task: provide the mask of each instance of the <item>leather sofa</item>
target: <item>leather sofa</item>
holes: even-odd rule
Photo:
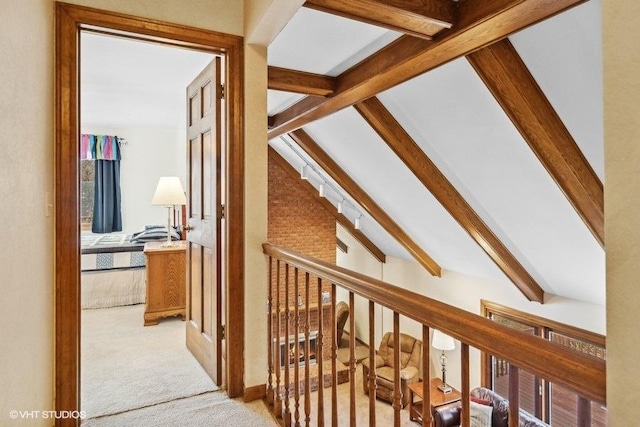
[[[491,427],[508,427],[509,404],[508,400],[489,389],[480,387],[474,389],[470,392],[470,396],[479,399],[490,402],[493,408],[492,412]],[[450,404],[445,405],[435,408],[434,415],[434,423],[435,427],[456,427],[460,426],[460,422],[461,402],[455,402]],[[519,413],[519,427],[549,427],[549,425],[538,419],[520,408]]]
[[[393,403],[394,389],[394,350],[393,333],[387,332],[383,337],[377,354],[374,361],[376,368],[376,397],[387,401]],[[409,396],[407,385],[411,383],[419,381],[419,365],[421,357],[422,341],[405,334],[400,333],[400,375],[401,381],[400,388],[402,396],[401,399],[401,404],[404,408],[409,402]],[[363,385],[365,394],[369,394],[369,375],[371,362],[368,358],[362,361],[363,375]]]

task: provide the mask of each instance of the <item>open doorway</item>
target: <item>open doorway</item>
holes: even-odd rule
[[[87,29],[166,44],[226,54],[226,106],[228,120],[224,130],[228,169],[227,191],[229,195],[226,210],[228,236],[225,287],[227,305],[235,307],[233,311],[226,310],[227,354],[226,387],[229,397],[235,397],[243,394],[243,344],[244,340],[243,283],[244,236],[243,195],[242,68],[242,39],[238,37],[66,4],[56,3],[56,44],[55,57],[56,79],[55,158],[56,183],[55,188],[55,279],[56,289],[55,306],[55,410],[80,410],[80,320],[81,316],[80,289],[80,233],[79,158],[81,129],[78,122],[80,89],[78,72],[80,31]],[[57,425],[75,425],[75,420],[57,420]]]
[[[81,202],[81,408],[87,419],[102,417],[217,390],[218,386],[211,380],[186,347],[185,326],[185,233],[181,230],[186,221],[178,208],[170,222],[171,238],[176,246],[163,248],[167,240],[167,208],[153,204],[152,198],[161,177],[175,177],[183,189],[187,181],[186,119],[187,115],[186,87],[214,58],[215,54],[87,31],[80,34],[81,110],[80,188]],[[170,270],[156,264],[175,263]],[[152,301],[147,300],[150,292],[156,292]]]

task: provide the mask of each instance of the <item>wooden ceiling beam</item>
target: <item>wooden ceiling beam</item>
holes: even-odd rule
[[[355,229],[354,225],[343,215],[339,214],[335,206],[325,198],[319,196],[318,192],[314,186],[306,180],[302,180],[298,171],[294,168],[273,148],[269,146],[269,158],[275,162],[297,182],[320,204],[335,217],[336,221],[342,225],[357,240],[378,260],[384,264],[386,261],[386,254],[382,251],[363,233],[359,230]]]
[[[584,156],[579,147],[548,100],[509,40],[505,39],[466,56],[468,60],[551,176],[555,181],[601,246],[604,247],[604,200],[602,183]]]
[[[445,29],[451,28],[454,22],[455,10],[455,3],[450,1],[436,0],[387,0],[383,1],[375,0],[307,0],[304,5],[306,7],[360,21],[417,37],[429,40],[436,34]]]
[[[268,134],[270,139],[289,132],[355,104],[403,82],[504,38],[517,31],[581,3],[586,0],[493,0],[488,2],[472,1],[458,2],[457,12],[458,16],[455,27],[443,33],[443,37],[433,41],[404,36],[339,76],[335,94],[329,98],[310,100],[304,99],[281,113],[274,116],[273,127]]]
[[[412,255],[414,259],[429,271],[432,275],[440,277],[441,273],[441,267],[416,243],[410,237],[356,182],[346,174],[334,160],[304,131],[300,129],[289,134],[299,146],[355,200],[377,222]]]
[[[268,68],[268,89],[291,92],[300,94],[320,96],[324,97],[329,96],[334,93],[336,84],[336,78],[327,76],[300,71],[270,66]]]
[[[527,271],[485,223],[438,168],[377,98],[372,97],[354,106],[361,115],[381,137],[391,149],[452,216],[467,232],[516,286],[530,301],[543,302],[544,291]]]

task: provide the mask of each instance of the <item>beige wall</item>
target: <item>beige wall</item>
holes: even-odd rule
[[[507,283],[499,283],[445,270],[440,278],[432,276],[421,266],[414,261],[388,257],[386,263],[382,264],[376,260],[354,239],[340,227],[338,237],[349,244],[349,253],[338,256],[338,264],[440,301],[475,314],[480,314],[480,300],[484,299],[523,311],[602,334],[605,332],[605,307],[581,302],[547,294],[544,305],[527,301],[513,284]],[[368,335],[368,306],[366,300],[356,299],[356,326],[357,336],[366,342]],[[458,342],[455,350],[447,353],[448,359],[448,381],[459,389],[461,382],[460,371],[460,346]],[[393,329],[393,312],[387,309],[377,311],[376,337]],[[470,371],[472,388],[480,385],[480,352],[471,348],[471,366]],[[401,317],[400,326],[402,332],[420,338],[422,334],[421,325],[412,320]],[[431,374],[440,376],[439,354],[434,351],[431,358]]]
[[[3,57],[0,71],[0,217],[4,226],[3,243],[0,247],[0,341],[3,347],[0,353],[0,389],[3,395],[0,399],[0,425],[22,426],[49,425],[41,420],[10,420],[9,410],[47,410],[52,408],[53,331],[52,282],[52,216],[47,216],[45,199],[53,190],[52,178],[53,68],[53,6],[50,0],[24,1],[3,2],[0,18],[0,51]]]
[[[615,1],[602,1],[603,13],[604,75],[605,177],[605,212],[607,260],[607,321],[608,325],[607,354],[607,395],[610,426],[630,425],[640,418],[640,407],[637,403],[640,393],[640,366],[637,361],[640,350],[640,341],[637,326],[640,322],[640,297],[638,271],[640,256],[640,170],[640,51],[640,3],[635,0],[619,0]]]

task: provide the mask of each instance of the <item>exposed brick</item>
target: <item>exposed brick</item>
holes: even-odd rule
[[[336,218],[311,196],[298,180],[294,179],[273,160],[269,158],[268,201],[268,242],[334,264],[336,259]],[[299,294],[303,301],[309,300],[309,304],[318,305],[318,282],[316,277],[310,277],[309,296],[305,291],[305,273],[298,272],[299,289],[297,295],[294,288],[294,273],[292,269],[289,273],[289,291],[285,294],[285,272],[284,265],[280,265],[280,291],[278,296],[275,279],[276,267],[274,262],[274,277],[272,293],[274,312],[278,304],[283,312],[286,305],[293,307],[296,303]],[[334,333],[329,316],[324,317],[325,340]],[[310,326],[310,330],[318,330],[317,316],[313,316]],[[322,291],[330,291],[332,284],[323,282]],[[294,336],[293,324],[289,333]]]

